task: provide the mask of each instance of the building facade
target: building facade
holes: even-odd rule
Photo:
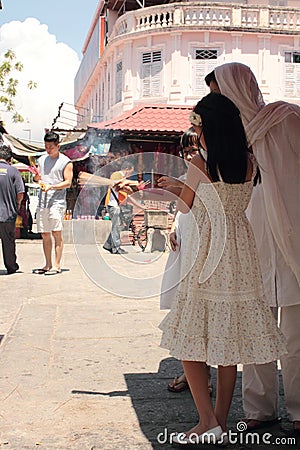
[[[208,92],[204,82],[204,76],[220,64],[236,61],[249,65],[256,76],[266,102],[284,100],[300,104],[300,0],[271,0],[193,1],[165,3],[161,1],[134,0],[124,1],[100,0],[83,48],[83,57],[75,81],[75,106],[78,111],[78,126],[82,127],[89,123],[109,120],[141,104],[193,105]]]

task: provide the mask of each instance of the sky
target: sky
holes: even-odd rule
[[[73,104],[74,81],[82,56],[81,51],[98,4],[98,0],[54,0],[50,2],[43,0],[2,0],[2,10],[0,10],[0,65],[7,49],[12,49],[16,54],[16,59],[22,63],[24,68],[21,73],[14,74],[19,80],[16,104],[25,121],[20,124],[13,124],[11,116],[4,111],[0,104],[0,119],[4,120],[7,131],[14,136],[23,139],[42,141],[45,128],[51,127],[52,120],[57,114],[59,105],[63,102]],[[29,91],[26,83],[31,80],[37,82],[37,88]],[[71,111],[70,118],[75,118],[74,109],[70,107]],[[70,120],[66,122],[73,124]]]

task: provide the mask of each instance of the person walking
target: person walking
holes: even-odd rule
[[[210,89],[221,93],[231,99],[240,111],[249,143],[261,169],[262,184],[254,190],[248,211],[248,216],[254,231],[258,250],[266,298],[276,318],[280,318],[280,327],[287,341],[288,354],[280,358],[286,407],[295,432],[300,435],[300,253],[300,242],[299,238],[300,220],[299,195],[300,189],[300,154],[299,150],[300,132],[300,106],[281,101],[265,104],[255,76],[249,67],[240,63],[230,63],[219,66],[204,79]],[[279,389],[277,363],[273,362],[265,365],[251,365],[243,368],[243,403],[249,431],[278,422],[278,403]]]
[[[119,189],[117,190],[112,187],[108,191],[106,197],[105,202],[111,222],[111,231],[106,241],[103,246],[103,248],[113,254],[125,254],[128,252],[121,247],[121,239],[120,234],[122,225],[120,216],[121,212],[120,206],[129,200],[128,194],[125,190]],[[120,171],[113,172],[110,179],[116,182],[120,181],[129,177],[134,173],[134,167],[132,163],[128,161],[122,163]]]
[[[62,235],[63,219],[66,208],[66,189],[71,186],[73,174],[73,167],[70,159],[60,153],[59,134],[50,131],[45,134],[44,139],[46,152],[47,154],[40,157],[38,164],[38,172],[34,177],[34,181],[38,181],[41,186],[36,216],[37,230],[42,235],[45,264],[42,268],[33,270],[33,273],[49,275],[61,273],[61,261],[63,249],[63,239]],[[53,247],[52,236],[54,239],[55,261],[52,267],[52,251]]]
[[[186,239],[183,267],[188,273],[179,285],[171,310],[159,326],[163,330],[161,346],[168,349],[171,355],[181,360],[200,419],[196,426],[186,432],[177,434],[173,439],[175,443],[185,445],[191,443],[221,443],[225,441],[227,418],[235,386],[237,364],[266,363],[277,359],[286,352],[284,339],[265,300],[257,253],[253,234],[245,213],[252,193],[256,172],[255,162],[249,154],[245,133],[238,110],[230,100],[221,94],[211,93],[198,102],[190,118],[199,138],[199,144],[208,157],[203,158],[201,154],[194,157],[189,165],[186,182],[178,203],[178,209],[185,214],[191,209],[189,232]],[[207,389],[208,381],[206,364],[218,366],[218,377],[216,401],[214,409]]]
[[[8,274],[14,274],[19,268],[17,261],[15,239],[15,234],[16,220],[24,193],[24,183],[18,170],[11,165],[12,157],[12,152],[10,148],[1,142],[0,147],[0,236],[2,243],[2,249],[4,264]]]

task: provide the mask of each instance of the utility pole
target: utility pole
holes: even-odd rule
[[[28,134],[29,140],[28,138],[29,145],[31,142],[31,129],[24,129],[22,130],[28,132]]]

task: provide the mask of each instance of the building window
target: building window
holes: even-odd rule
[[[97,122],[98,118],[98,94],[96,91],[95,96],[95,109],[93,113],[93,121],[96,122]]]
[[[193,54],[193,95],[202,96],[207,93],[207,88],[204,79],[207,74],[214,70],[214,69],[218,64],[218,49],[201,49],[195,48]]]
[[[104,92],[105,92],[104,87],[104,82],[102,82],[101,95],[101,103],[100,118],[101,122],[104,118],[105,101]]]
[[[116,103],[121,102],[122,100],[122,61],[121,61],[117,63],[116,68],[116,90],[115,97]]]
[[[285,52],[284,79],[285,79],[284,88],[284,93],[285,97],[300,97],[300,52]]]
[[[110,106],[110,102],[111,88],[111,83],[110,72],[108,72],[107,81],[107,107],[109,110]]]
[[[270,0],[270,6],[287,6],[287,0]]]
[[[300,52],[285,52],[285,62],[288,63],[300,63]]]
[[[100,117],[101,111],[101,85],[99,80],[98,93],[98,121],[101,121],[101,115]]]
[[[152,52],[146,52],[142,54],[141,83],[142,81],[142,97],[155,97],[161,95],[161,89],[162,81],[161,83],[162,65],[162,51],[154,51]]]

